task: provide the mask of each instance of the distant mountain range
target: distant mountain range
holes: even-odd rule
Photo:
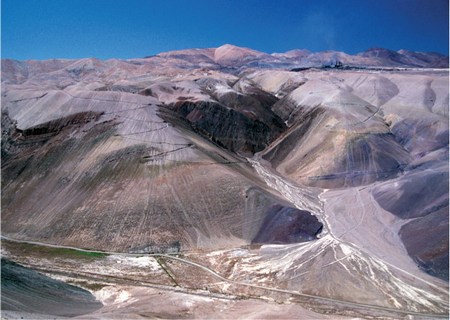
[[[449,68],[449,57],[438,53],[416,52],[405,50],[394,51],[382,48],[372,48],[355,55],[350,55],[343,52],[333,51],[312,52],[298,49],[285,52],[269,54],[252,49],[226,44],[217,48],[195,49],[189,49],[165,52],[152,56],[140,58],[121,60],[117,59],[101,60],[95,58],[75,59],[69,59],[33,60],[21,61],[10,59],[2,59],[2,81],[13,82],[28,79],[37,74],[45,74],[63,71],[67,72],[76,77],[83,77],[91,72],[96,74],[105,72],[105,76],[117,75],[120,79],[124,72],[144,74],[160,69],[164,75],[175,75],[188,70],[201,69],[212,71],[219,71],[237,75],[241,72],[250,69],[266,69],[299,70],[311,68],[326,68],[347,69],[355,68],[359,69],[372,68]]]
[[[448,56],[437,53],[421,52],[416,52],[405,50],[394,51],[382,48],[372,48],[355,55],[350,55],[343,52],[333,51],[312,52],[308,50],[302,50],[298,49],[289,51],[284,53],[276,53],[270,54],[228,44],[216,48],[202,49],[190,49],[166,52],[155,56],[160,57],[186,60],[195,63],[204,63],[210,65],[218,64],[224,66],[238,66],[270,68],[278,67],[282,68],[309,67],[330,67],[341,66],[368,67],[372,66],[401,67],[440,68],[448,68],[449,64]]]

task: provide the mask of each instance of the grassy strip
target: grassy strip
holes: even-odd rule
[[[88,259],[88,260],[105,258],[109,254],[98,252],[91,252],[85,251],[66,248],[60,248],[48,247],[34,244],[22,243],[15,242],[2,239],[2,246],[13,254],[17,254],[29,256],[37,256],[41,258],[61,258],[84,259]]]
[[[90,252],[71,249],[63,248],[48,248],[49,247],[45,248],[45,250],[49,254],[57,256],[62,256],[78,258],[103,258],[107,256],[107,254],[106,253],[94,252]]]

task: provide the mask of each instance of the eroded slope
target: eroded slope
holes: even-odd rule
[[[256,177],[244,158],[235,156],[195,133],[188,121],[167,109],[158,107],[154,98],[126,93],[99,91],[74,91],[22,92],[8,90],[4,96],[4,160],[2,164],[2,227],[4,233],[14,238],[43,240],[48,242],[113,251],[158,251],[194,248],[213,248],[250,243],[255,237],[266,216],[274,205],[289,206],[286,202],[269,193],[263,182]],[[236,120],[232,118],[224,126],[225,133],[231,131]],[[242,124],[243,133],[253,131]],[[222,135],[213,136],[213,141],[221,140]],[[238,138],[231,136],[228,140],[240,142]]]
[[[135,253],[201,250],[188,255],[230,279],[245,285],[244,295],[260,290],[298,295],[310,295],[336,303],[341,301],[404,314],[441,315],[448,313],[448,282],[448,257],[448,73],[434,70],[371,71],[315,70],[297,72],[251,69],[247,67],[270,68],[271,63],[293,65],[297,54],[269,56],[225,45],[221,56],[215,57],[215,50],[188,50],[128,61],[85,59],[74,61],[28,62],[4,61],[7,69],[2,90],[2,230],[9,237],[74,246]],[[324,55],[297,53],[315,63],[337,58],[349,61],[371,61],[330,52]],[[172,263],[172,271],[180,278],[196,285],[205,284],[191,274],[186,280],[186,265]],[[214,284],[221,290],[234,282]],[[399,53],[401,59],[410,53]]]

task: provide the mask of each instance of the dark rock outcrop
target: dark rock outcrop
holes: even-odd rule
[[[304,242],[316,239],[316,237],[322,230],[323,226],[314,215],[306,211],[290,207],[286,207],[279,205],[275,205],[270,208],[264,221],[257,235],[252,241],[252,243],[267,244],[283,244]]]
[[[15,142],[19,134],[16,127],[16,122],[12,120],[9,116],[7,112],[2,112],[1,117],[1,130],[2,134],[1,139],[1,156],[3,161],[8,159],[15,153],[16,153],[18,148]]]
[[[219,145],[232,151],[244,154],[252,154],[262,150],[270,144],[280,133],[282,129],[282,123],[278,122],[268,124],[263,122],[258,119],[252,119],[240,112],[226,107],[219,103],[205,101],[199,102],[188,102],[181,101],[168,107],[175,111],[188,121],[190,122],[195,131],[208,138]]]
[[[432,275],[445,280],[449,281],[449,238],[448,234],[449,230],[449,207],[447,206],[424,217],[418,218],[404,225],[400,230],[399,234],[409,254],[415,261],[421,269]]]

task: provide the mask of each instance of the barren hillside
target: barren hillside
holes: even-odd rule
[[[268,54],[226,44],[218,48],[181,50],[140,59],[102,61],[95,59],[32,61],[2,60],[2,235],[13,240],[121,254],[161,254],[182,252],[183,258],[213,270],[231,282],[205,282],[216,293],[266,297],[268,291],[317,298],[312,311],[329,313],[327,303],[346,303],[369,309],[354,314],[336,306],[336,314],[355,316],[385,316],[380,310],[428,316],[448,314],[448,134],[449,89],[448,69],[429,69],[448,65],[448,58],[432,54],[372,49],[355,56],[333,52],[312,53],[307,51]],[[161,267],[176,281],[189,287],[204,280],[196,279],[176,261]],[[31,267],[39,260],[23,260],[9,248],[11,257]],[[292,298],[293,302],[305,307],[305,301]],[[142,299],[141,291],[131,291]]]

